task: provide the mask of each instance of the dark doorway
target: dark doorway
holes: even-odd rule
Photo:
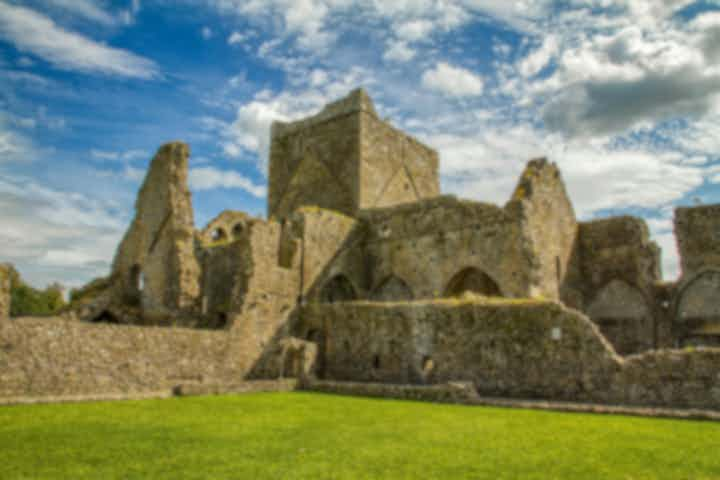
[[[479,269],[474,267],[470,267],[462,270],[453,276],[453,278],[449,281],[444,294],[445,297],[455,297],[460,296],[466,292],[471,292],[486,296],[502,296],[500,289],[496,282],[487,274]]]

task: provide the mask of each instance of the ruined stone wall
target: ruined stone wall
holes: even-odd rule
[[[462,200],[445,196],[425,200],[412,204],[362,211],[361,218],[368,228],[365,252],[369,275],[368,288],[372,295],[390,278],[396,278],[410,288],[412,298],[437,298],[445,295],[454,277],[471,268],[489,275],[504,296],[529,296],[532,257],[526,237],[521,227],[521,212],[516,204],[505,210],[494,205]]]
[[[10,272],[8,266],[0,264],[0,322],[9,319],[10,315],[10,303],[11,299],[10,292]]]
[[[234,343],[228,332],[216,331],[82,323],[54,318],[23,318],[10,322],[0,323],[0,397],[97,394],[147,392],[168,389],[180,383],[236,382],[241,379],[248,366],[237,361],[232,347]]]
[[[720,408],[720,377],[716,374],[720,361],[720,349],[687,351],[663,350],[624,359],[618,356],[593,323],[580,313],[551,302],[532,300],[509,300],[479,301],[465,299],[461,301],[446,300],[405,304],[357,302],[331,305],[316,304],[305,307],[303,315],[308,327],[325,329],[325,378],[332,380],[395,383],[434,384],[455,381],[471,381],[482,395],[599,402],[604,403],[709,408]]]
[[[276,122],[272,125],[269,177],[268,213],[270,217],[284,218],[301,206],[315,206],[335,210],[353,217],[359,209],[411,202],[439,194],[438,157],[436,152],[378,118],[371,100],[363,90],[355,90],[346,97],[328,105],[316,115],[291,123]]]
[[[311,301],[317,300],[327,282],[339,275],[347,277],[352,284],[357,298],[363,296],[363,286],[364,264],[360,247],[364,237],[361,226],[356,219],[330,210],[304,207],[297,211],[291,218],[299,228],[302,248],[302,294]]]
[[[688,278],[682,278],[676,288],[676,294],[670,310],[672,317],[672,331],[678,345],[711,345],[720,346],[720,302],[717,297],[720,292],[720,269],[714,268],[707,268],[698,271]]]
[[[649,230],[644,220],[636,217],[622,216],[586,222],[580,222],[579,227],[579,243],[583,284],[582,288],[586,305],[590,303],[595,292],[614,280],[621,280],[646,292],[656,283],[661,281],[660,266],[660,249],[649,237]]]
[[[200,269],[195,254],[193,213],[190,193],[187,183],[189,150],[186,144],[177,142],[163,145],[152,161],[147,175],[138,195],[135,207],[135,216],[117,251],[113,265],[112,274],[118,282],[117,287],[122,303],[133,303],[133,297],[138,297],[145,316],[150,317],[158,316],[158,324],[179,310],[190,310],[196,307],[199,294]]]
[[[361,163],[359,169],[359,208],[372,208],[389,206],[416,201],[420,199],[434,197],[440,194],[438,168],[439,161],[437,152],[380,119],[373,112],[364,112],[361,117],[360,136]]]
[[[242,236],[243,232],[255,222],[261,220],[241,211],[225,210],[207,224],[198,234],[200,244],[204,246],[213,246],[230,242]]]
[[[690,279],[703,269],[712,268],[720,270],[720,204],[694,207],[680,207],[675,210],[674,227],[680,257],[683,279]]]
[[[583,295],[582,309],[595,321],[617,350],[624,355],[652,349],[659,341],[659,322],[660,314],[655,296],[656,284],[660,282],[660,251],[656,244],[649,240],[649,233],[646,223],[640,218],[625,216],[580,223],[579,232],[580,279],[576,287]]]
[[[201,297],[201,306],[200,313],[207,318],[207,324],[219,327],[223,326],[227,323],[233,300],[233,294],[244,294],[247,288],[247,277],[243,261],[247,258],[244,249],[248,242],[234,241],[228,243],[202,249],[199,254],[202,268]]]
[[[568,290],[566,279],[577,277],[577,272],[572,270],[577,265],[572,262],[577,238],[577,224],[573,208],[568,196],[558,167],[544,159],[537,159],[529,162],[523,173],[513,194],[511,202],[518,202],[524,212],[523,223],[530,238],[535,261],[532,274],[530,296],[541,296],[552,299],[559,299],[562,295],[566,300],[578,294]],[[563,284],[566,288],[561,292]]]
[[[285,263],[281,262],[283,248],[288,247],[283,243],[296,241],[293,235],[283,235],[285,229],[291,228],[291,224],[272,221],[263,222],[257,221],[247,230],[245,235],[235,242],[235,248],[240,257],[237,262],[243,269],[235,273],[239,277],[234,283],[228,317],[230,327],[238,341],[239,354],[243,362],[252,364],[250,376],[255,377],[272,377],[278,375],[276,362],[280,347],[280,340],[288,335],[291,317],[295,309],[300,290],[300,265],[301,257],[299,250]]]
[[[292,123],[273,122],[271,134],[268,204],[268,217],[284,218],[302,205],[311,205],[335,210],[353,216],[357,208],[358,188],[358,169],[360,154],[360,111],[373,107],[365,95],[355,92],[347,98],[329,105],[316,116]]]

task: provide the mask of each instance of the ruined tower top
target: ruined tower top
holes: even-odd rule
[[[338,211],[354,217],[360,209],[394,205],[439,195],[438,156],[435,151],[378,118],[372,101],[363,89],[356,89],[344,98],[328,104],[316,115],[292,123],[276,122],[272,124],[271,137],[268,207],[268,217],[284,218],[299,207],[312,205]]]

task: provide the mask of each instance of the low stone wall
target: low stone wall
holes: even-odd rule
[[[403,384],[391,384],[375,383],[319,381],[318,380],[302,383],[302,389],[310,391],[347,395],[427,401],[443,403],[472,403],[479,398],[472,384],[463,382],[423,386]]]
[[[619,404],[720,409],[720,349],[702,349],[691,351],[662,350],[624,359],[618,355],[592,322],[582,314],[553,302],[525,300],[469,300],[417,302],[407,304],[357,302],[341,304],[309,305],[303,311],[305,328],[323,329],[325,337],[324,375],[327,380],[405,384],[435,384],[459,381],[472,382],[481,395]]]
[[[0,264],[0,322],[9,318],[10,314],[10,277],[8,268],[4,265]]]
[[[239,382],[250,367],[231,346],[236,343],[231,332],[84,323],[56,318],[22,318],[0,323],[0,397],[114,394],[168,390],[179,384],[228,383]]]

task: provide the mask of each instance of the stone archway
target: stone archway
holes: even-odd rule
[[[338,274],[329,280],[323,287],[319,295],[319,301],[323,303],[332,303],[356,300],[357,296],[356,290],[348,278],[342,274]]]
[[[377,286],[373,291],[371,295],[371,299],[377,301],[408,301],[413,299],[414,295],[411,289],[404,280],[394,275],[390,275]]]
[[[443,297],[455,297],[460,296],[466,292],[471,292],[486,296],[503,296],[498,284],[485,272],[475,267],[467,267],[456,273],[447,284]]]
[[[603,334],[610,342],[619,354],[624,355],[636,353],[654,348],[655,342],[655,335],[652,314],[645,297],[639,289],[622,280],[616,279],[611,281],[599,290],[586,310],[586,314],[597,324]]]
[[[681,344],[689,343],[716,346],[720,345],[720,270],[705,270],[697,275],[685,284],[677,297],[675,315],[675,330]]]

